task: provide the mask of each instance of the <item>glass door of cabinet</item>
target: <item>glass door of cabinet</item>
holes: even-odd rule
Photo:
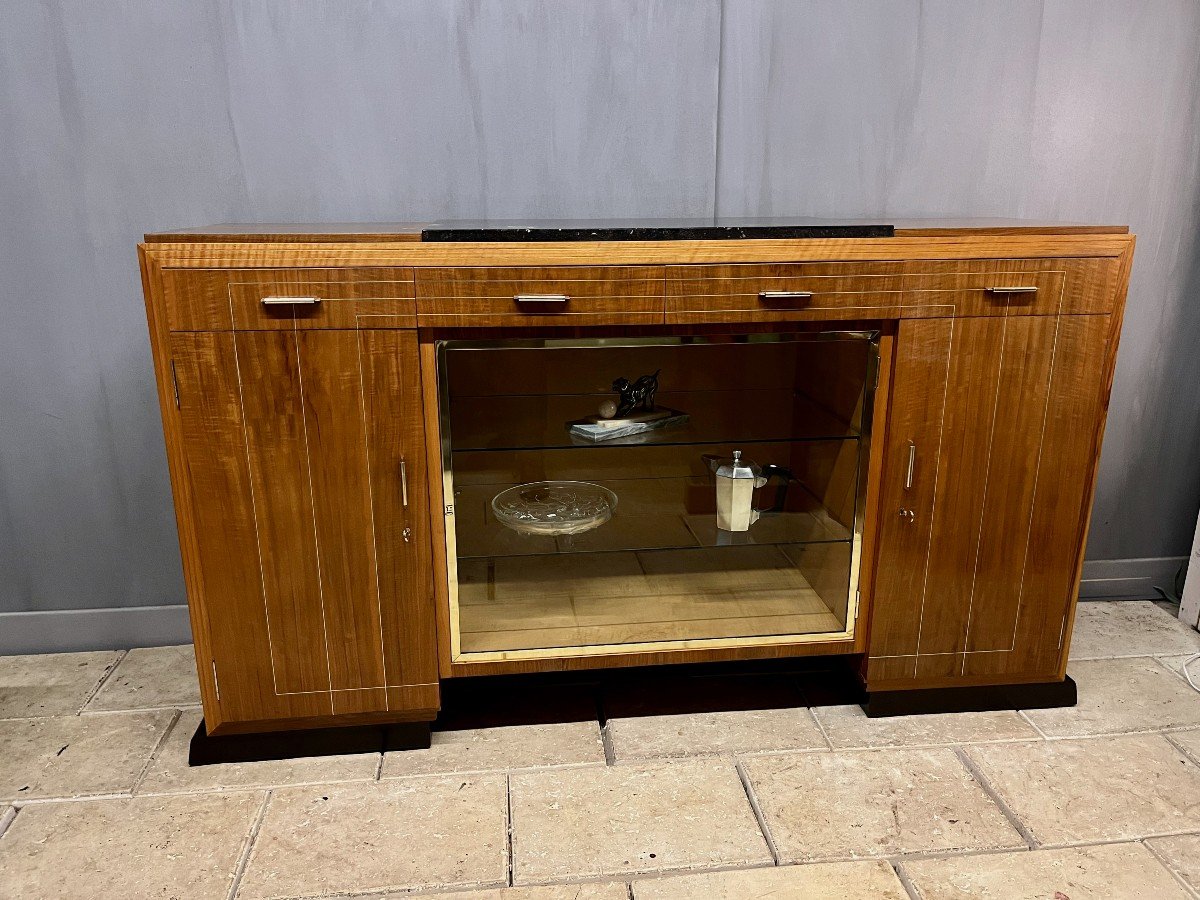
[[[490,342],[440,341],[438,355],[453,658],[478,660],[631,652],[637,650],[852,639],[869,426],[878,350],[873,332]]]

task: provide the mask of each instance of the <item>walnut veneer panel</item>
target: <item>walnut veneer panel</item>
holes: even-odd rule
[[[923,684],[948,684],[975,677],[1002,676],[999,680],[1051,680],[1059,675],[1065,625],[1074,600],[1107,388],[1105,370],[1111,358],[1111,316],[978,318],[902,323],[884,476],[879,561],[870,638],[869,686],[894,688],[913,678]],[[903,491],[910,439],[919,447],[912,490]],[[941,370],[944,400],[934,400]],[[901,517],[899,508],[912,508],[914,517]]]
[[[414,333],[399,331],[293,331],[179,333],[171,339],[193,508],[190,523],[200,550],[201,597],[213,630],[212,651],[219,684],[218,707],[208,719],[234,726],[240,722],[409,711],[437,706],[437,662],[429,565],[423,422]]]
[[[887,399],[888,423],[885,437],[883,478],[871,488],[879,496],[878,553],[872,603],[870,652],[873,659],[914,654],[920,630],[919,609],[925,595],[932,522],[929,512],[934,506],[954,319],[902,323],[896,339],[891,397]],[[907,475],[911,453],[913,477],[910,484]],[[915,516],[902,515],[902,510],[912,510]]]
[[[421,326],[531,326],[646,325],[663,323],[664,269],[656,266],[606,267],[498,267],[428,268],[417,271],[417,314]],[[518,303],[519,295],[561,295],[569,298],[557,312]]]
[[[164,270],[162,292],[170,331],[273,330],[372,327],[414,327],[416,322],[412,269],[376,267],[337,269]],[[311,305],[263,305],[264,297],[316,297],[321,302]]]
[[[192,503],[180,525],[194,541],[198,555],[188,574],[194,587],[188,601],[205,608],[211,660],[199,659],[200,669],[218,669],[226,674],[224,689],[218,687],[215,705],[206,699],[206,718],[211,727],[224,721],[294,718],[333,713],[329,691],[302,693],[285,689],[318,678],[308,661],[324,654],[300,655],[284,673],[283,691],[277,680],[265,591],[267,575],[258,556],[259,535],[233,339],[232,334],[178,334],[170,340],[170,354],[179,388],[180,448]]]
[[[1062,668],[1072,608],[1075,601],[1101,439],[1107,404],[1116,335],[1112,317],[1064,317],[1055,338],[1053,372],[1049,386],[1048,413],[1042,427],[1041,451],[1025,511],[1028,516],[1026,552],[1023,557],[1018,590],[1007,594],[1005,603],[977,607],[968,632],[967,651],[990,650],[1003,646],[1003,638],[1009,635],[1013,653],[968,652],[964,664],[964,674],[1006,674],[1031,669],[1051,672]]]
[[[1009,316],[1112,311],[1117,265],[1116,260],[1058,259],[1044,260],[901,261],[888,263],[808,263],[761,265],[675,266],[667,268],[667,323],[767,321],[808,321],[826,319],[915,318],[950,316]],[[988,289],[1016,286],[1038,288],[1035,293],[1006,293]],[[762,296],[759,292],[802,292],[812,296],[795,298]]]

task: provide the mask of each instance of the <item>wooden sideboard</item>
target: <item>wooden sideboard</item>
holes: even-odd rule
[[[440,680],[470,675],[830,654],[853,658],[870,698],[926,695],[933,689],[1062,684],[1134,242],[1125,228],[929,222],[896,225],[892,236],[690,238],[656,234],[654,240],[422,240],[421,226],[226,226],[148,235],[139,253],[205,716],[209,734],[220,735],[389,722],[428,722],[438,713]],[[861,511],[856,516],[854,591],[842,632],[753,639],[647,640],[545,651],[475,654],[455,649],[453,550],[446,533],[456,498],[449,497],[438,349],[441,341],[645,337],[701,339],[772,332],[809,333],[824,328],[872,335],[878,359],[863,438]],[[559,301],[522,304],[515,297],[559,297]]]

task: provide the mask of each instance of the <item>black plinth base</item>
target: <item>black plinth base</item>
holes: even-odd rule
[[[920,714],[1062,707],[1074,706],[1077,702],[1076,684],[1069,676],[1062,681],[998,686],[954,687],[870,692],[861,705],[867,716],[871,718]]]
[[[238,735],[208,736],[203,720],[190,741],[189,766],[260,761],[430,748],[430,724],[426,722],[316,729]]]

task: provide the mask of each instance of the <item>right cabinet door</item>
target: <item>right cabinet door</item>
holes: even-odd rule
[[[1046,681],[1058,678],[1070,611],[1074,602],[1107,395],[1110,319],[1108,315],[1013,315],[1002,317],[910,320],[899,327],[880,499],[879,549],[873,599],[867,678],[871,690],[962,683]]]

